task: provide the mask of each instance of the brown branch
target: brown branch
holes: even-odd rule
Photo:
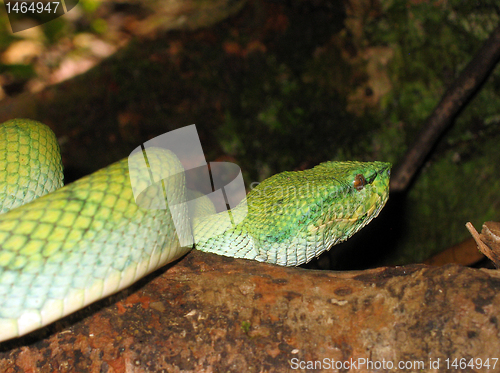
[[[423,264],[438,266],[440,266],[453,263],[465,266],[471,266],[483,260],[485,257],[478,249],[476,241],[472,238],[470,238],[459,243],[441,252],[440,252],[424,261]]]
[[[281,267],[197,252],[193,252],[129,296],[41,340],[27,339],[0,344],[0,372],[97,372],[101,371],[168,372],[186,371],[257,372],[311,371],[316,369],[291,369],[292,362],[309,361],[359,361],[365,358],[375,362],[421,361],[426,364],[410,371],[446,371],[445,359],[472,357],[485,360],[499,357],[500,343],[497,324],[500,317],[500,272],[492,270],[477,270],[454,265],[439,267],[418,265],[351,272],[316,271]],[[366,369],[362,366],[348,371],[365,372],[372,371],[399,372],[409,369]],[[440,365],[431,367],[429,361],[440,359]],[[323,366],[324,371],[338,371]]]
[[[466,226],[469,231],[473,237],[480,251],[486,256],[494,263],[497,268],[500,268],[500,222],[490,222],[484,222],[481,233],[480,235],[469,221]]]
[[[500,59],[500,24],[492,33],[457,79],[447,91],[444,95],[441,101],[427,120],[422,131],[410,150],[406,154],[404,158],[391,179],[390,187],[392,191],[404,191],[440,137],[451,125],[453,120],[456,115],[480,88],[492,71]]]

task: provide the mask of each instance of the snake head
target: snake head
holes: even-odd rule
[[[334,245],[349,238],[376,217],[388,199],[389,181],[391,164],[382,162],[325,162],[309,170],[294,172],[283,172],[264,181],[247,195],[248,207],[248,215],[244,222],[245,228],[252,237],[257,260],[284,265],[299,265],[309,261]]]

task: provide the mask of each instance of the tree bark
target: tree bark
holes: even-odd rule
[[[500,59],[500,25],[498,25],[460,75],[444,95],[441,101],[428,118],[416,141],[408,151],[391,179],[390,187],[392,192],[400,192],[405,190],[430,153],[432,149],[443,134],[452,125],[453,120],[480,88],[489,76]]]
[[[117,302],[107,307],[103,301],[76,316],[26,337],[0,344],[0,371],[5,372],[216,372],[263,372],[312,371],[311,364],[320,370],[334,371],[327,364],[343,364],[355,372],[404,372],[398,364],[403,363],[418,366],[413,371],[466,371],[450,367],[454,359],[489,359],[490,369],[474,369],[478,372],[499,371],[500,363],[496,361],[496,369],[491,368],[500,354],[500,273],[496,271],[472,269],[454,265],[435,267],[420,265],[349,272],[317,271],[283,267],[224,257],[194,251],[178,262],[140,283],[129,297],[122,293],[112,298]]]

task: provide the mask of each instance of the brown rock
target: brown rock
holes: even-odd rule
[[[427,372],[453,370],[451,365],[456,358],[490,360],[490,372],[500,370],[499,362],[493,370],[494,358],[500,358],[499,318],[500,314],[500,275],[497,271],[471,269],[455,265],[432,267],[420,265],[349,272],[317,271],[283,267],[217,256],[194,251],[156,277],[150,276],[136,287],[134,292],[127,297],[123,293],[112,298],[116,303],[105,308],[103,302],[91,307],[76,317],[29,336],[0,344],[0,372],[274,372],[291,371],[312,371],[311,364],[320,369],[332,371],[331,364],[349,364],[355,362],[356,366],[345,365],[352,372],[400,372],[399,362],[410,364],[417,368],[405,370]],[[365,359],[376,365],[370,368],[359,359]],[[439,369],[432,369],[430,361],[437,363]]]

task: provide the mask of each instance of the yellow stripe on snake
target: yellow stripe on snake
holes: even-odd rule
[[[178,177],[164,179],[163,188],[150,188],[139,204],[134,198],[129,172],[138,175],[138,183],[150,184],[150,172],[141,167],[142,153],[113,164],[62,188],[62,166],[56,137],[48,127],[40,123],[25,119],[8,121],[0,125],[0,251],[0,342],[29,333],[130,285],[147,274],[187,253],[192,247],[181,247],[170,209],[149,209],[143,207],[163,197],[165,191],[176,194],[179,200],[186,200],[184,178]],[[376,217],[387,201],[390,164],[382,162],[325,162],[309,170],[297,172],[283,172],[267,179],[251,191],[243,202],[231,211],[232,217],[244,216],[238,223],[230,222],[219,214],[198,218],[191,223],[197,249],[231,257],[251,259],[274,264],[296,266],[309,261],[334,245],[347,239]],[[169,150],[159,150],[147,154],[148,167],[161,169],[161,175],[183,175],[183,169],[178,159]],[[305,184],[314,186],[296,193]],[[201,209],[207,209],[207,200],[205,196]],[[186,211],[175,210],[180,214],[188,215]]]

